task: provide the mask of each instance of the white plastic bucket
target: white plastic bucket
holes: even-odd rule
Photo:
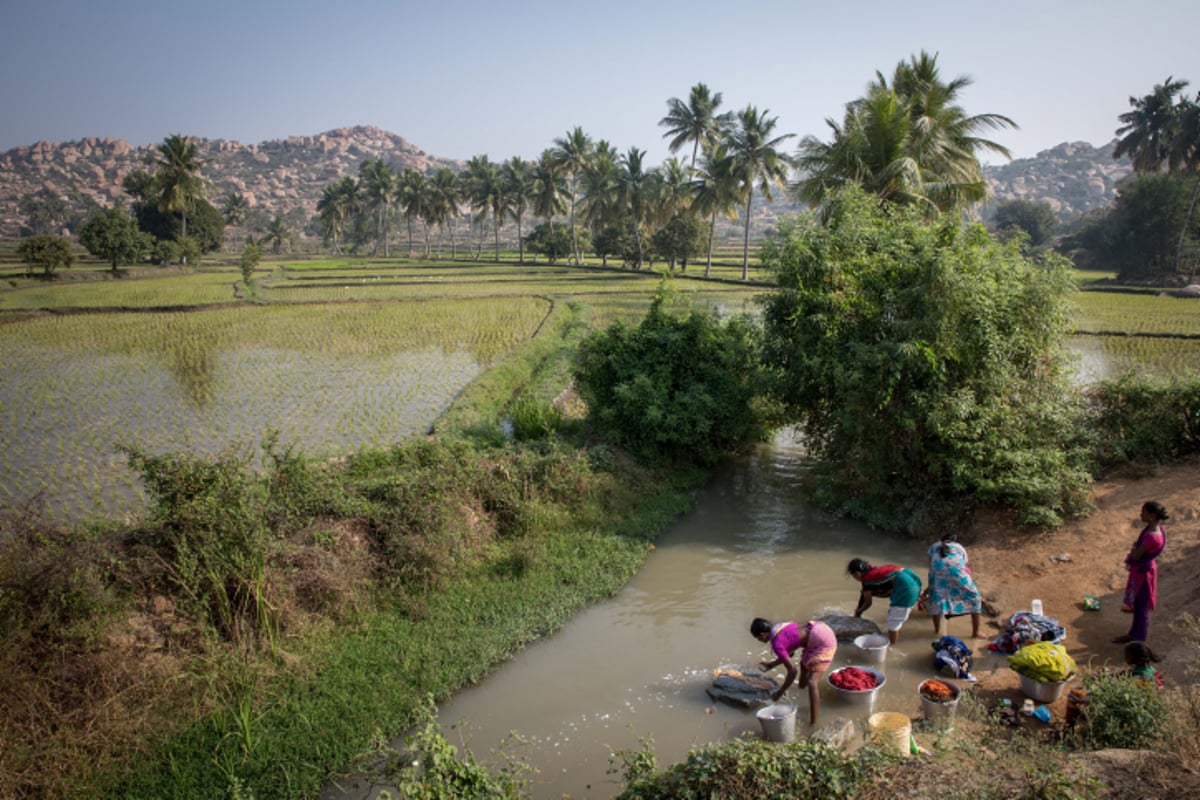
[[[761,725],[764,736],[769,742],[788,743],[793,741],[795,737],[796,706],[789,704],[774,704],[759,710],[756,715]]]
[[[910,743],[912,727],[910,719],[905,714],[894,712],[880,712],[871,715],[868,719],[868,724],[871,741],[888,751],[906,758],[910,753]]]
[[[941,681],[953,690],[953,697],[947,701],[939,702],[926,697],[923,689],[928,681],[922,682],[918,690],[921,700],[925,722],[933,729],[941,731],[950,731],[953,727],[957,705],[961,692],[958,686],[948,681]]]

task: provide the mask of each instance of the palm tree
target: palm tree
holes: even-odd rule
[[[187,213],[195,207],[196,200],[202,197],[204,192],[204,182],[200,174],[201,167],[209,160],[200,158],[195,144],[180,134],[171,134],[157,147],[158,157],[154,179],[155,193],[159,196],[158,207],[160,211],[181,216],[181,238],[187,238]],[[186,265],[186,254],[181,261]]]
[[[567,203],[565,196],[567,192],[567,183],[560,164],[552,150],[544,150],[533,167],[533,181],[532,202],[534,213],[544,219],[551,227],[555,216],[567,210]]]
[[[230,192],[224,199],[222,203],[222,214],[226,223],[230,225],[241,225],[245,220],[249,206],[244,195],[234,192]]]
[[[606,228],[617,223],[620,218],[619,179],[618,158],[607,146],[599,150],[588,170],[584,174],[582,180],[582,206],[584,224],[592,231],[594,237]],[[607,252],[602,257],[602,263],[607,266]]]
[[[1177,81],[1170,77],[1163,83],[1155,86],[1151,93],[1141,98],[1129,97],[1129,103],[1133,108],[1117,117],[1123,125],[1115,131],[1119,139],[1113,151],[1113,158],[1129,157],[1136,172],[1141,175],[1159,172],[1165,166],[1169,172],[1177,169],[1185,153],[1176,143],[1181,134],[1183,105],[1175,100],[1188,85],[1188,81]]]
[[[686,166],[677,158],[672,157],[665,160],[659,170],[661,179],[658,186],[659,190],[654,217],[657,223],[664,224],[673,218],[689,211],[691,206],[694,194],[694,185],[690,178],[694,168]]]
[[[1129,156],[1136,172],[1141,175],[1165,170],[1170,173],[1181,172],[1196,172],[1196,179],[1177,245],[1176,272],[1181,272],[1182,254],[1187,232],[1200,190],[1200,93],[1194,102],[1182,94],[1189,81],[1170,78],[1155,87],[1151,93],[1141,98],[1129,97],[1129,103],[1134,108],[1118,117],[1123,126],[1116,131],[1119,140],[1113,152],[1114,158]]]
[[[375,216],[376,237],[373,255],[377,256],[382,242],[385,259],[390,255],[388,245],[388,224],[391,214],[391,209],[397,198],[397,179],[395,174],[382,158],[368,158],[360,164],[359,175],[361,192],[364,209]]]
[[[842,185],[855,182],[884,201],[924,206],[930,215],[966,206],[986,198],[986,186],[978,156],[979,151],[991,151],[1009,158],[1008,149],[979,135],[986,130],[1018,127],[1010,118],[996,114],[968,115],[957,102],[960,92],[972,82],[965,75],[944,83],[938,73],[937,56],[923,52],[897,64],[890,82],[879,72],[864,96],[847,104],[842,124],[826,119],[834,137],[827,143],[809,135],[801,141],[796,162],[802,177],[796,188],[798,198],[819,206]]]
[[[748,105],[737,117],[738,126],[729,137],[729,152],[733,159],[735,171],[739,179],[741,194],[744,198],[745,225],[742,281],[748,280],[748,250],[751,219],[751,208],[756,185],[767,201],[772,200],[772,186],[785,186],[791,160],[779,150],[781,144],[795,134],[772,135],[778,121],[777,117],[768,117],[769,111],[764,109],[761,114],[753,105]]]
[[[425,206],[428,196],[425,186],[426,182],[425,176],[411,168],[406,168],[401,174],[398,195],[400,207],[406,221],[408,236],[408,258],[413,258],[413,234],[412,227],[414,219],[423,219],[425,215]]]
[[[668,128],[663,138],[672,137],[668,144],[670,152],[675,153],[687,142],[693,142],[693,150],[690,167],[695,169],[699,148],[712,146],[730,130],[733,123],[733,113],[717,114],[716,109],[722,104],[721,92],[712,93],[703,82],[692,86],[687,103],[675,97],[667,100],[668,112],[659,122],[659,126]]]
[[[481,223],[480,253],[482,248],[483,222],[490,210],[493,217],[495,244],[495,261],[499,262],[499,231],[505,212],[504,188],[499,168],[484,155],[472,157],[466,168],[468,195]]]
[[[359,212],[358,185],[351,177],[345,176],[340,181],[326,186],[317,205],[317,210],[320,221],[323,238],[326,243],[332,243],[334,253],[341,253],[340,242],[342,241],[345,221]]]
[[[961,91],[974,82],[967,76],[960,76],[947,82],[942,82],[937,65],[937,56],[922,51],[907,62],[900,62],[894,70],[891,88],[906,106],[910,121],[910,152],[922,168],[938,177],[931,185],[931,193],[941,209],[962,207],[986,198],[986,187],[978,157],[979,151],[989,151],[1011,159],[1008,148],[978,135],[985,130],[999,130],[1018,127],[1012,119],[998,114],[967,115],[957,101]],[[877,86],[885,90],[889,87],[883,76],[877,73]]]
[[[577,193],[577,185],[580,177],[587,169],[594,152],[594,145],[590,137],[586,135],[581,127],[577,126],[565,136],[555,139],[553,152],[555,158],[563,169],[569,181],[570,219],[574,260],[577,265],[581,262],[575,219],[575,209]]]
[[[739,203],[739,181],[734,161],[725,144],[719,144],[714,148],[706,150],[694,181],[693,208],[697,213],[709,215],[709,236],[705,277],[709,277],[711,270],[713,244],[716,220],[718,214],[735,220]]]
[[[642,238],[642,225],[645,220],[649,197],[655,189],[655,172],[645,170],[644,163],[645,151],[631,146],[628,151],[620,157],[617,176],[617,190],[620,206],[624,211],[631,226],[637,249],[637,261],[634,269],[641,269],[644,262],[644,248]]]
[[[804,177],[797,187],[797,198],[817,206],[843,186],[854,183],[883,201],[927,206],[934,214],[938,209],[925,184],[926,174],[909,151],[909,114],[894,92],[874,87],[865,97],[847,105],[844,120],[840,126],[831,119],[825,121],[834,133],[830,142],[823,142],[812,136],[806,136],[800,143],[795,165]]]
[[[454,228],[455,222],[460,213],[458,178],[449,167],[440,167],[429,181],[429,202],[431,209],[430,216],[443,230],[449,222],[452,250],[452,259],[456,259],[456,242]],[[441,254],[441,246],[439,238],[439,259]]]
[[[533,191],[533,178],[528,164],[518,156],[514,156],[501,167],[502,174],[503,189],[507,197],[507,207],[517,226],[517,233],[519,252],[519,262],[524,264],[523,217],[531,202]]]
[[[271,244],[273,253],[279,254],[284,246],[290,242],[292,235],[290,230],[280,214],[276,214],[269,226],[262,242]]]

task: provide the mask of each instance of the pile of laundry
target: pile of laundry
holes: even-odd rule
[[[1047,642],[1059,644],[1065,639],[1066,630],[1056,619],[1029,611],[1021,611],[1012,615],[1008,621],[1005,631],[993,639],[989,646],[989,650],[1010,653],[1015,653],[1026,645],[1038,642]]]
[[[973,655],[970,647],[958,638],[950,636],[942,636],[931,644],[935,652],[934,661],[935,668],[947,676],[968,681],[977,681],[976,677],[972,674],[973,664]]]

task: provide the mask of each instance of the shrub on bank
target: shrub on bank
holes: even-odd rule
[[[626,785],[618,800],[679,800],[720,797],[726,800],[759,800],[770,797],[786,797],[798,800],[834,800],[856,796],[858,790],[870,781],[883,758],[870,759],[871,751],[849,757],[827,744],[805,740],[783,745],[756,738],[740,738],[726,744],[693,749],[683,761],[659,772],[654,758],[646,751],[621,754]]]
[[[1163,382],[1132,375],[1127,375],[1097,384],[1086,392],[1095,440],[1093,448],[1098,465],[1103,468],[1130,462],[1166,463],[1200,451],[1200,373],[1190,377]]]

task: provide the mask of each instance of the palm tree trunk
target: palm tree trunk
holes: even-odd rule
[[[570,213],[570,221],[572,234],[573,258],[576,265],[580,264],[580,259],[575,220],[575,206],[576,192],[574,178],[572,178]]]
[[[413,256],[413,228],[412,223],[413,221],[411,215],[407,219],[408,241],[408,257],[410,260]]]
[[[183,240],[186,240],[187,235],[186,220],[186,211],[181,211],[182,224],[181,231],[181,245]],[[186,266],[186,250],[184,250],[181,255],[181,264]]]
[[[745,210],[744,244],[743,261],[743,272],[742,279],[744,282],[748,280],[748,244],[750,225],[750,210],[752,201],[753,191],[752,186],[748,192],[747,200]]]
[[[708,239],[707,256],[707,260],[705,274],[707,279],[710,275],[712,260],[713,241],[714,241],[716,211],[714,207],[710,222],[710,234]]]
[[[641,270],[644,262],[644,254],[641,235],[639,227],[636,223],[634,229],[635,240],[637,247],[637,260],[636,269]]]
[[[498,264],[500,260],[500,251],[499,236],[500,222],[498,216],[494,214],[494,231],[495,253],[495,260]]]
[[[522,215],[518,214],[516,217],[516,221],[518,232],[519,258],[519,263],[524,264],[524,246],[522,232]]]

